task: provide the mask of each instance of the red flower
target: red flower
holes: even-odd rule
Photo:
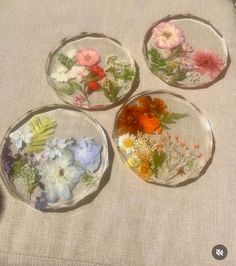
[[[91,93],[94,91],[98,90],[98,88],[99,90],[101,86],[98,82],[94,81],[90,81],[88,84],[88,92]]]
[[[100,67],[96,64],[91,67],[91,72],[98,77],[100,78],[98,79],[103,79],[106,75],[103,68]]]

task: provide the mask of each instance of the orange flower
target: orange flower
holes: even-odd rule
[[[126,133],[135,134],[139,131],[142,131],[142,127],[139,123],[139,117],[147,111],[147,109],[146,108],[142,106],[132,105],[127,105],[122,111],[118,118],[118,130],[119,128],[118,134],[121,135]]]
[[[157,129],[158,129],[160,125],[160,121],[159,119],[155,117],[151,117],[146,114],[144,114],[139,117],[139,123],[142,127],[145,133],[152,133]]]
[[[151,105],[152,103],[152,98],[149,96],[141,96],[138,100],[139,104],[144,106],[147,107]]]
[[[159,98],[154,98],[152,101],[153,108],[159,113],[163,113],[167,107],[166,103],[162,100]]]
[[[149,96],[142,96],[137,99],[136,104],[126,106],[119,115],[118,120],[118,135],[120,135],[128,133],[133,134],[137,134],[138,131],[146,133],[154,133],[156,130],[156,133],[161,134],[163,129],[160,125],[160,120],[156,117],[157,113],[160,114],[167,113],[166,109],[167,107],[166,103],[162,100],[158,98],[153,98],[153,99]]]
[[[148,108],[150,113],[154,111],[160,114],[163,114],[161,113],[166,112],[165,110],[167,107],[166,103],[161,99],[159,98],[153,98],[153,99],[149,96],[141,96],[138,100],[139,104]]]

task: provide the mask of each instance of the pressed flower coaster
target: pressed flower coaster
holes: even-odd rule
[[[130,54],[120,43],[113,39],[101,34],[89,33],[83,33],[75,37],[63,40],[59,46],[53,51],[49,55],[46,65],[46,73],[49,84],[56,92],[61,99],[65,102],[79,108],[97,110],[115,106],[123,98],[132,90],[136,73],[134,60]]]
[[[210,163],[214,152],[213,145],[213,135],[208,121],[195,106],[180,96],[163,91],[158,91],[154,92],[146,92],[134,97],[119,110],[116,116],[114,127],[113,136],[121,156],[125,163],[134,173],[145,181],[161,185],[172,186],[182,185],[195,180],[201,176]]]
[[[58,105],[52,105],[28,112],[20,122],[10,128],[6,134],[1,146],[1,164],[0,171],[4,182],[9,192],[14,196],[34,207],[41,210],[51,210],[64,209],[74,207],[84,198],[97,190],[103,175],[109,164],[106,135],[101,127],[93,118],[79,110],[76,110],[68,106]]]
[[[223,77],[229,65],[230,60],[226,43],[223,37],[209,22],[191,15],[177,15],[175,16],[169,16],[153,24],[145,35],[143,50],[147,64],[150,69],[156,76],[169,85],[185,89],[194,89],[207,87]]]

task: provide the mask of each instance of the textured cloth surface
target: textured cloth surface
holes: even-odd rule
[[[184,266],[195,266],[236,265],[236,177],[235,156],[236,140],[235,136],[236,126],[235,106],[236,100],[236,77],[235,72],[236,64],[236,14],[231,0],[200,0],[196,1],[186,0],[177,1],[165,0],[123,0],[119,1],[107,0],[33,1],[0,0],[0,100],[0,138],[2,138],[7,128],[27,111],[44,105],[61,102],[51,90],[46,81],[44,69],[45,61],[50,50],[56,46],[60,40],[67,36],[72,36],[84,31],[93,32],[102,32],[119,40],[127,47],[136,60],[140,68],[140,85],[137,91],[163,89],[181,94],[199,107],[211,122],[216,142],[216,149],[213,161],[206,173],[198,181],[186,186],[172,189],[144,183],[127,170],[120,159],[113,141],[111,143],[115,154],[110,179],[93,201],[73,211],[62,213],[42,213],[32,209],[9,195],[1,181],[0,192],[0,266],[17,265],[23,266],[32,265],[87,265]],[[206,89],[189,91],[172,88],[158,80],[149,70],[145,64],[142,52],[143,36],[150,25],[155,21],[169,14],[190,13],[210,21],[224,35],[228,45],[232,62],[224,79]],[[91,113],[104,127],[111,139],[114,118],[118,108],[108,111]],[[220,243],[228,247],[228,257],[222,261],[216,261],[211,254],[212,247]]]

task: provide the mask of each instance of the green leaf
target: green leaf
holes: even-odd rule
[[[105,95],[109,100],[113,102],[117,100],[117,96],[119,92],[120,88],[120,86],[118,86],[117,82],[114,80],[108,78],[107,77],[106,82],[101,88],[101,89]]]
[[[64,86],[59,89],[58,90],[58,91],[68,95],[72,95],[77,91],[82,89],[81,85],[74,81],[70,81],[67,83],[68,84]]]
[[[54,129],[56,128],[57,124],[55,120],[47,116],[36,116],[31,119],[31,124],[33,136],[31,141],[26,147],[26,151],[29,152],[39,152],[43,150],[45,145],[47,141],[54,133]]]
[[[175,124],[177,119],[178,120],[179,120],[188,116],[189,116],[188,114],[184,113],[178,113],[172,112],[174,113],[164,114],[161,118],[162,125],[163,124]]]
[[[161,167],[164,162],[166,158],[166,153],[162,152],[159,155],[158,151],[154,151],[153,156],[153,161],[154,171],[157,171],[159,167]]]
[[[75,59],[70,58],[67,56],[61,53],[61,54],[58,55],[58,59],[62,65],[64,65],[69,71],[76,63]]]
[[[124,80],[125,81],[129,81],[133,79],[134,75],[134,71],[131,69],[127,67],[125,67],[123,72],[121,76],[119,76],[119,78]]]

